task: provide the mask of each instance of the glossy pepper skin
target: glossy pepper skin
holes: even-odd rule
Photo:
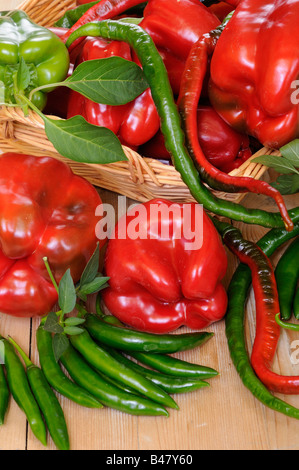
[[[127,104],[119,106],[112,106],[103,104],[95,103],[75,92],[71,91],[69,99],[67,116],[70,117],[81,114],[86,120],[92,124],[109,128],[118,136],[122,144],[135,149],[138,146],[150,139],[158,130],[160,123],[159,117],[156,108],[152,99],[150,89],[148,88],[134,100]],[[114,41],[110,42],[99,38],[88,38],[84,43],[76,65],[87,60],[91,60],[105,58],[113,56],[118,56],[128,60],[132,60],[130,45],[123,42]]]
[[[278,148],[290,141],[298,136],[298,95],[296,82],[299,70],[299,60],[298,56],[299,38],[297,33],[299,13],[299,1],[287,0],[278,0],[274,2],[267,0],[242,0],[220,38],[216,47],[211,61],[209,94],[213,107],[228,123],[238,130],[252,135],[264,145],[269,147]]]
[[[67,49],[62,41],[53,33],[47,29],[32,22],[26,14],[26,13],[20,10],[16,10],[11,12],[3,12],[6,16],[0,16],[0,80],[4,83],[5,89],[5,101],[9,103],[18,104],[19,95],[25,94],[27,97],[32,90],[39,86],[57,83],[65,79],[69,68],[69,55]],[[19,89],[16,78],[20,65],[20,58],[23,58],[30,72],[30,80],[26,85],[25,89]],[[43,109],[46,103],[46,95],[51,89],[44,91],[37,91],[32,97],[32,101],[38,108]]]
[[[185,62],[192,44],[198,40],[203,34],[207,33],[217,27],[221,23],[215,14],[197,0],[149,0],[143,12],[143,19],[139,24],[152,38],[160,54],[163,59],[174,94],[178,94],[179,92],[181,77],[185,66]],[[138,5],[143,4],[143,0],[103,0],[90,8],[64,36],[62,40],[66,41],[73,32],[81,26],[88,23],[101,20],[115,18],[129,9]],[[74,44],[70,45],[69,51],[81,40],[79,38]]]
[[[96,207],[101,203],[101,199],[92,185],[82,178],[73,174],[68,165],[49,157],[36,157],[11,153],[6,153],[0,159],[0,311],[13,316],[30,317],[47,314],[57,300],[57,293],[47,273],[43,257],[47,257],[48,261],[57,283],[69,267],[75,283],[78,281],[87,262],[95,249],[97,241],[95,233],[95,226],[99,219],[95,214]]]
[[[227,173],[238,167],[252,155],[249,145],[249,139],[247,135],[239,133],[229,126],[216,112],[211,106],[199,105],[197,113],[198,140],[208,161],[217,168]],[[163,134],[159,131],[154,137],[140,148],[140,153],[146,157],[171,159],[171,158],[165,147]]]
[[[227,302],[226,292],[220,281],[225,275],[227,264],[226,252],[212,223],[206,214],[202,212],[202,229],[198,223],[199,205],[194,203],[186,204],[176,204],[160,199],[155,199],[136,207],[134,212],[129,213],[118,222],[114,234],[108,244],[105,261],[106,274],[110,277],[108,288],[103,291],[103,299],[108,310],[121,321],[139,330],[156,333],[170,332],[184,325],[194,329],[200,329],[222,318],[225,313]],[[193,236],[185,232],[196,225],[203,235],[202,245],[189,243]],[[140,232],[135,236],[131,230],[137,222]],[[165,212],[173,210],[173,215],[167,216]]]
[[[175,95],[179,93],[181,77],[185,66],[185,61],[193,44],[204,34],[216,28],[220,23],[219,19],[206,7],[197,0],[149,0],[144,12],[144,18],[140,25],[152,38],[162,58],[168,73],[170,83]]]

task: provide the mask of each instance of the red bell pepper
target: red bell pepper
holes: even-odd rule
[[[251,156],[252,153],[249,147],[249,140],[248,136],[237,132],[228,125],[215,111],[211,106],[199,105],[197,114],[198,140],[208,161],[217,168],[227,173],[238,167]],[[140,149],[140,153],[146,157],[170,159],[170,155],[167,151],[164,144],[163,134],[159,131],[151,140],[143,145]]]
[[[110,279],[108,288],[102,291],[103,299],[108,310],[121,321],[139,330],[158,333],[173,331],[182,325],[195,329],[200,329],[224,317],[227,304],[227,295],[221,281],[226,272],[227,264],[226,252],[214,225],[198,204],[176,204],[160,199],[154,199],[137,207],[119,220],[114,233],[108,243],[105,260],[105,270]],[[202,245],[194,239],[202,234]],[[138,227],[138,232],[134,232],[134,227]],[[201,224],[198,214],[202,215]]]
[[[213,106],[222,117],[231,125],[238,130],[252,135],[260,141],[263,145],[274,148],[278,148],[299,136],[298,100],[296,96],[292,100],[292,95],[298,87],[297,80],[299,72],[299,39],[298,32],[299,0],[278,0],[274,2],[269,0],[242,0],[222,34],[215,49],[211,62],[210,98]]]
[[[219,19],[206,7],[197,0],[156,0],[150,0],[147,5],[144,11],[144,18],[140,24],[141,27],[146,30],[153,40],[162,57],[169,76],[170,83],[175,95],[179,93],[181,77],[184,71],[185,63],[193,43],[197,41],[201,36],[217,27],[220,23]]]
[[[160,120],[149,88],[131,102],[125,105],[117,106],[113,106],[96,103],[73,91],[70,92],[67,117],[69,118],[77,115],[81,115],[89,122],[96,125],[106,127],[113,131],[119,138],[122,144],[134,149],[148,140],[156,133],[160,125]],[[130,46],[124,42],[112,41],[110,42],[103,39],[93,38],[88,38],[85,42],[79,55],[76,65],[87,60],[91,60],[115,56],[122,57],[127,60],[132,60]]]
[[[230,12],[234,10],[234,7],[226,2],[220,2],[222,1],[213,4],[208,7],[208,8],[212,13],[216,15],[218,19],[222,22],[227,16]]]
[[[0,159],[0,312],[14,316],[29,317],[47,314],[51,309],[57,300],[57,293],[47,273],[43,257],[47,257],[57,283],[69,267],[74,283],[78,281],[87,262],[95,249],[97,241],[94,228],[99,220],[95,215],[96,207],[101,203],[101,199],[93,186],[81,177],[74,175],[67,165],[50,157],[39,157],[10,153],[5,153]]]
[[[149,0],[143,12],[143,19],[139,25],[147,31],[154,41],[162,57],[166,67],[171,85],[175,94],[178,94],[180,85],[180,79],[184,70],[185,62],[192,44],[198,40],[203,34],[213,30],[221,23],[215,14],[197,0]],[[90,22],[114,18],[126,11],[126,10],[139,4],[143,3],[143,0],[103,0],[90,8],[65,35],[63,39],[65,42],[73,31],[83,24]],[[70,50],[80,41],[78,40],[71,45]]]

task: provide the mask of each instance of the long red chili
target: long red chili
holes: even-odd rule
[[[210,33],[203,35],[192,47],[186,63],[185,70],[181,83],[180,93],[178,99],[178,105],[186,136],[186,142],[189,152],[192,157],[203,180],[212,188],[227,192],[250,192],[267,195],[274,199],[280,211],[282,217],[288,230],[293,229],[293,224],[288,214],[286,206],[283,198],[279,191],[275,189],[266,182],[247,177],[235,177],[221,171],[215,167],[208,161],[203,152],[199,143],[197,124],[197,109],[203,83],[208,67],[209,60],[212,55],[218,40],[225,25],[224,23],[215,30]]]
[[[299,394],[299,376],[285,376],[277,374],[271,371],[271,366],[276,350],[280,334],[280,327],[276,321],[275,317],[279,310],[279,302],[275,276],[271,261],[255,243],[244,239],[242,235],[238,229],[228,224],[213,219],[214,223],[221,235],[224,242],[231,251],[239,258],[240,262],[245,264],[250,268],[252,276],[252,284],[254,291],[256,306],[256,333],[251,356],[251,363],[256,374],[264,385],[271,391],[286,394]]]
[[[143,0],[103,0],[98,3],[94,5],[89,9],[85,13],[62,37],[62,41],[66,42],[69,37],[76,29],[85,24],[96,21],[100,21],[113,18],[127,10],[139,4],[143,3]],[[80,38],[72,44],[69,48],[69,52],[81,42],[85,38]]]

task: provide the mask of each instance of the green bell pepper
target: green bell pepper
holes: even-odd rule
[[[62,40],[49,30],[36,24],[30,20],[26,13],[20,10],[9,12],[0,12],[0,92],[2,92],[1,101],[13,104],[22,104],[22,95],[28,96],[32,90],[40,86],[58,83],[66,78],[69,66],[69,56],[68,51]],[[56,86],[33,93],[31,100],[39,109],[43,109],[46,103],[46,94]]]

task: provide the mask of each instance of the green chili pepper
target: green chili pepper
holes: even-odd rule
[[[104,406],[92,395],[83,388],[79,386],[68,378],[63,372],[55,358],[52,345],[52,335],[41,326],[40,325],[36,332],[37,345],[41,367],[48,382],[57,392],[80,405],[91,408],[100,408]]]
[[[63,354],[60,359],[62,363],[74,381],[94,395],[98,400],[106,406],[127,413],[135,415],[149,415],[154,416],[161,415],[168,416],[167,410],[158,404],[146,399],[142,397],[135,396],[122,390],[108,382],[106,379],[93,369],[70,344],[68,348]]]
[[[299,287],[298,287],[295,294],[293,304],[293,312],[296,319],[299,319]]]
[[[108,350],[110,354],[114,357],[120,362],[122,362],[129,367],[143,375],[166,391],[168,393],[184,393],[196,390],[204,387],[208,387],[210,384],[202,380],[186,377],[174,377],[162,374],[156,371],[146,368],[124,356],[123,354],[119,352],[109,348]]]
[[[191,363],[171,356],[158,354],[152,354],[136,352],[132,352],[131,355],[136,359],[148,366],[152,367],[157,370],[167,375],[179,377],[196,377],[202,379],[206,379],[214,377],[218,375],[217,371],[211,368]]]
[[[290,220],[283,221],[280,213],[271,213],[258,209],[248,209],[239,204],[217,198],[200,179],[198,172],[184,144],[185,136],[181,126],[181,121],[163,61],[151,37],[139,25],[126,24],[111,20],[101,21],[101,22],[85,24],[74,31],[69,37],[66,43],[67,47],[80,37],[93,36],[98,36],[108,39],[123,41],[127,42],[136,53],[140,61],[144,74],[151,89],[151,93],[160,117],[161,127],[167,149],[171,155],[174,166],[180,174],[196,201],[203,204],[204,208],[216,214],[247,223],[261,225],[265,227],[284,227],[284,223],[288,226],[288,230],[292,230],[292,222],[289,218],[293,216],[293,211],[283,215]]]
[[[280,313],[281,320],[290,320],[293,309],[293,305],[297,284],[299,277],[299,237],[297,237],[287,248],[277,264],[275,271],[275,275],[279,297]]]
[[[263,384],[257,377],[251,365],[246,346],[244,331],[244,314],[247,295],[251,284],[251,272],[249,267],[243,264],[240,264],[233,276],[228,289],[228,308],[225,321],[226,325],[226,333],[231,357],[238,373],[243,383],[251,392],[254,396],[266,406],[285,415],[299,419],[299,409],[294,407],[274,396]],[[288,232],[284,230],[274,229],[267,233],[257,244],[267,256],[271,256],[278,247],[283,243],[298,235],[299,231],[298,216],[294,221],[296,224],[293,232]]]
[[[33,363],[25,353],[13,339],[9,337],[9,340],[14,346],[22,358],[25,364],[28,380],[32,391],[43,415],[47,426],[54,443],[59,450],[69,450],[69,439],[67,427],[63,411],[55,394],[48,383],[42,370],[38,366]]]
[[[1,46],[0,55],[0,80],[4,85],[5,89],[5,103],[20,104],[21,95],[29,96],[30,92],[34,89],[40,86],[57,83],[65,79],[69,66],[69,56],[68,51],[63,42],[51,31],[32,22],[24,11],[19,10],[15,10],[0,17],[0,42]],[[41,109],[46,105],[46,93],[38,91],[32,95],[32,101],[34,105]],[[54,88],[48,88],[47,92],[51,91]]]
[[[158,335],[136,331],[131,329],[110,324],[93,314],[88,314],[86,317],[85,326],[90,335],[97,341],[111,347],[125,351],[135,351],[157,353],[173,353],[194,348],[201,345],[213,336],[213,333],[207,332],[202,332],[178,334],[164,334]]]
[[[103,374],[110,377],[118,382],[127,386],[150,399],[164,406],[174,408],[178,408],[178,407],[174,400],[163,390],[154,384],[142,375],[132,370],[122,363],[117,360],[98,344],[93,341],[87,331],[77,335],[70,336],[71,343],[90,365],[101,372]]]
[[[4,370],[1,364],[0,365],[0,425],[4,424],[4,421],[5,417],[8,407],[10,394]],[[0,344],[1,346],[1,341]]]
[[[291,330],[294,331],[299,331],[299,324],[288,322],[284,322],[280,317],[280,313],[277,313],[275,317],[276,321],[278,324],[280,326],[285,329]]]
[[[4,346],[4,351],[5,367],[7,374],[7,380],[10,391],[14,399],[21,410],[23,410],[27,418],[29,424],[34,434],[40,441],[43,445],[47,445],[47,439],[46,428],[38,405],[31,390],[25,370],[21,361],[17,355],[12,345],[4,338],[0,338],[3,342]]]

